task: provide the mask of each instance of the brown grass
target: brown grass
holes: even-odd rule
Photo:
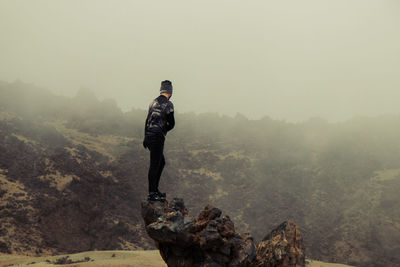
[[[97,267],[104,267],[108,266],[115,267],[133,267],[131,266],[140,267],[166,267],[166,265],[162,259],[158,251],[154,250],[152,251],[96,251],[65,255],[41,257],[31,257],[19,255],[12,255],[0,254],[0,267],[7,266],[31,266],[35,267],[44,266],[56,266]],[[74,262],[83,260],[87,257],[89,257],[91,261],[85,262],[68,264],[64,265],[57,265],[53,264],[56,260],[67,256]]]
[[[19,255],[14,255],[0,254],[0,267],[7,266],[29,266],[40,267],[55,266],[98,267],[104,267],[108,266],[113,267],[167,267],[157,250],[147,251],[137,251],[98,251],[86,252],[74,254],[42,257],[31,257]],[[306,267],[349,267],[348,265],[329,263],[307,259]],[[68,256],[73,261],[77,261],[85,259],[85,257],[89,257],[91,261],[87,262],[76,263],[61,265],[57,265],[53,264],[56,260]]]

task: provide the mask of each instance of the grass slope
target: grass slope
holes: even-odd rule
[[[0,267],[7,266],[60,266],[60,264],[55,264],[59,260],[67,257],[74,263],[66,264],[61,264],[64,266],[85,266],[98,267],[103,266],[128,267],[132,266],[155,267],[161,267],[166,266],[158,251],[154,250],[149,251],[95,251],[64,255],[37,257],[33,257],[14,255],[0,254]]]
[[[115,267],[161,267],[166,266],[160,255],[158,250],[149,250],[147,251],[95,251],[64,255],[53,256],[35,257],[24,256],[18,255],[0,254],[0,267],[7,266],[55,266],[60,266],[60,263],[56,264],[58,260],[60,262],[64,259],[70,259],[73,263],[61,265],[68,266],[85,267],[83,266],[98,267],[108,266]],[[307,260],[307,267],[346,267],[350,265],[328,263],[312,260]]]

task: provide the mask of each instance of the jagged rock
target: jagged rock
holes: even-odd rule
[[[184,205],[183,199],[175,198],[170,202],[142,202],[142,214],[148,235],[153,239],[164,261],[171,267],[196,266],[212,267],[225,266],[305,266],[304,253],[301,235],[296,225],[290,222],[286,222],[273,231],[257,247],[257,251],[252,237],[248,234],[237,234],[233,223],[228,216],[221,217],[222,211],[217,208],[207,205],[197,218],[190,217]]]
[[[253,240],[250,236],[241,236],[235,232],[233,223],[228,216],[221,217],[222,211],[209,205],[200,213],[197,219],[189,216],[182,199],[175,198],[172,202],[142,202],[142,215],[146,225],[146,230],[148,234],[156,243],[162,257],[169,266],[250,266],[251,262],[255,259],[255,248]]]
[[[264,238],[257,246],[257,251],[256,266],[263,266],[267,267],[278,266],[291,266],[296,267],[305,266],[305,257],[302,236],[297,225],[290,221],[286,221],[280,225]]]

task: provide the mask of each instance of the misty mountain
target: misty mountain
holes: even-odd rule
[[[400,116],[358,117],[339,123],[329,123],[317,117],[302,123],[289,123],[265,117],[259,120],[250,120],[239,114],[235,117],[213,114],[176,113],[176,129],[168,134],[165,147],[166,165],[159,187],[170,196],[184,197],[186,205],[195,215],[208,203],[227,212],[240,232],[249,232],[260,241],[264,234],[281,222],[288,219],[295,221],[303,233],[307,256],[314,259],[364,266],[400,266],[400,196]],[[153,246],[145,233],[140,215],[140,202],[147,194],[148,152],[142,146],[146,111],[141,109],[122,112],[113,100],[99,101],[90,91],[82,89],[72,98],[58,96],[29,84],[1,82],[0,88],[0,251],[36,254],[70,252],[100,249],[147,249]]]

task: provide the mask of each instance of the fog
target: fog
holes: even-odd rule
[[[58,94],[73,96],[82,87],[94,91],[99,98],[115,98],[124,111],[133,108],[145,109],[158,92],[161,80],[170,79],[174,86],[173,101],[177,112],[215,112],[231,115],[238,113],[256,119],[266,116],[289,121],[301,121],[317,116],[332,121],[345,120],[358,115],[399,114],[400,110],[398,103],[400,96],[400,2],[393,0],[382,1],[346,0],[263,1],[211,0],[194,1],[186,0],[155,1],[45,0],[28,1],[0,0],[0,80],[11,82],[17,79],[47,88]]]

